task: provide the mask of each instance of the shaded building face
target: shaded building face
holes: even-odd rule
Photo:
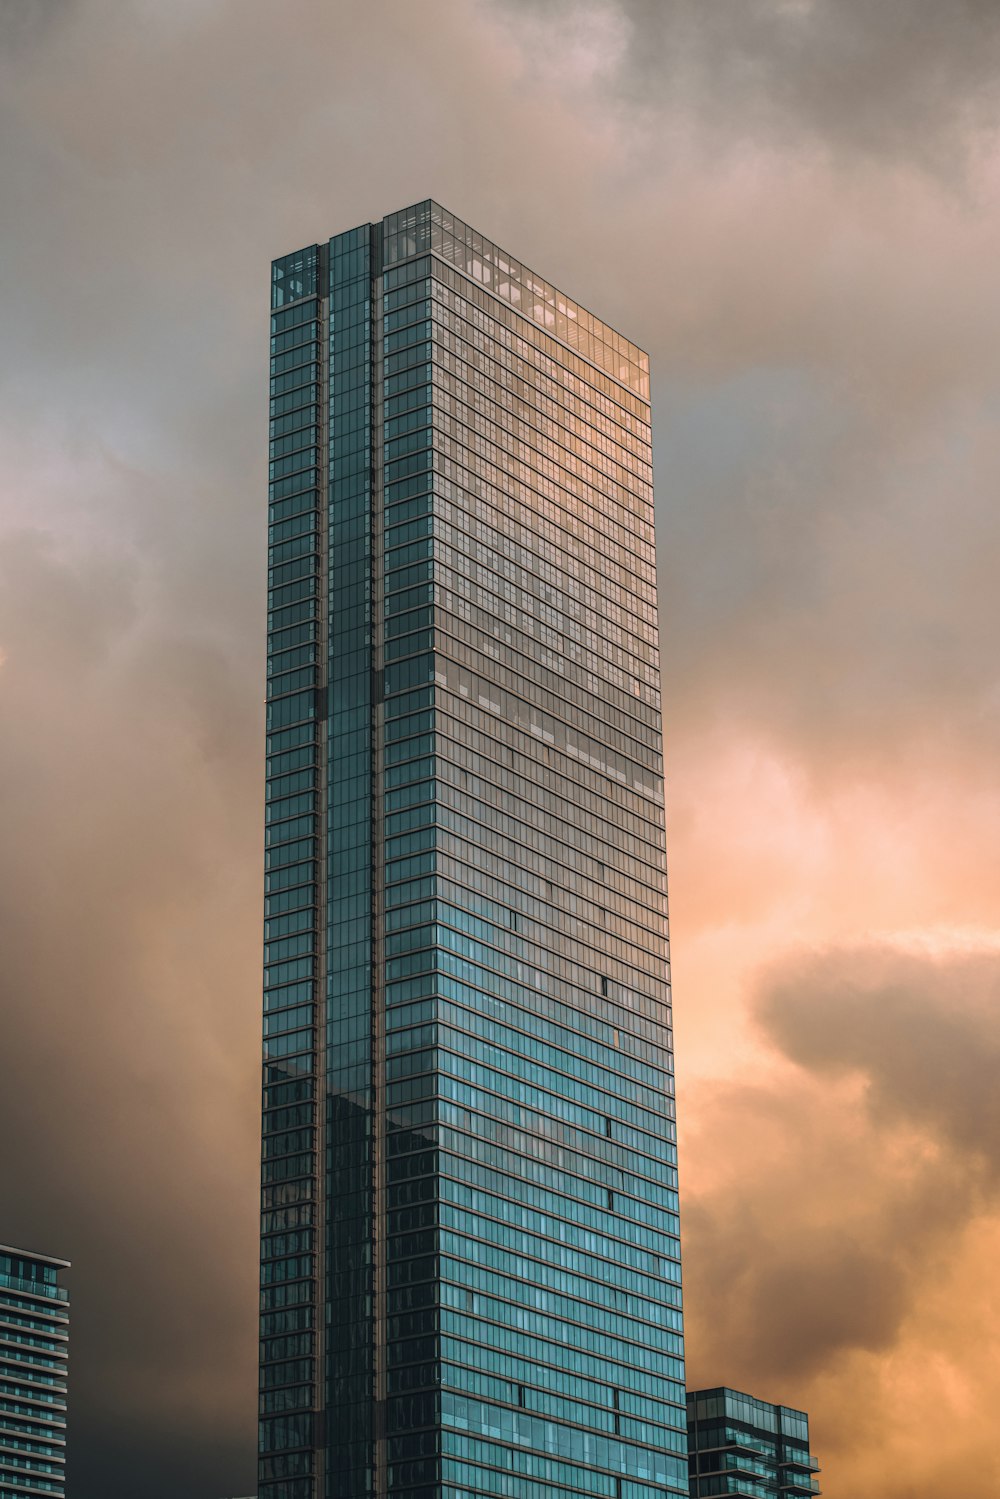
[[[808,1417],[803,1411],[767,1402],[728,1388],[721,1387],[687,1394],[691,1499],[724,1499],[728,1496],[750,1496],[754,1499],[806,1499],[821,1492],[817,1478],[819,1463],[810,1455]]]
[[[23,1499],[44,1494],[59,1499],[65,1494],[68,1333],[68,1293],[58,1283],[59,1273],[69,1267],[65,1261],[0,1245],[0,1499]]]
[[[427,202],[274,262],[272,316],[260,1499],[469,1499],[481,1495],[658,1499],[687,1490],[647,357],[640,350],[435,204]]]

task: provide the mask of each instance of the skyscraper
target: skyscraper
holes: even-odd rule
[[[748,1394],[723,1387],[688,1393],[691,1499],[724,1499],[728,1496],[756,1495],[761,1499],[807,1499],[822,1492],[815,1476],[820,1466],[810,1453],[808,1415],[803,1411],[763,1401]]]
[[[648,372],[642,351],[437,204],[425,202],[274,261],[272,291],[265,1020],[262,1218],[260,1499],[660,1498],[687,1493]]]
[[[65,1260],[0,1245],[0,1499],[26,1499],[43,1494],[58,1499],[65,1494],[68,1332],[68,1294],[58,1283],[59,1272],[69,1267]]]

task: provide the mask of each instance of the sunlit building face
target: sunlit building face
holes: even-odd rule
[[[647,356],[437,204],[426,202],[274,262],[272,306],[260,1471],[260,1499],[658,1498],[687,1493],[687,1477]]]

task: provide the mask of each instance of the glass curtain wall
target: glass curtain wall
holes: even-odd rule
[[[60,1499],[65,1495],[66,1435],[67,1431],[68,1293],[59,1283],[60,1273],[69,1268],[68,1262],[0,1245],[0,1499],[22,1499],[42,1495]]]
[[[687,1394],[692,1499],[724,1499],[728,1496],[750,1495],[752,1499],[804,1499],[822,1493],[816,1476],[820,1465],[810,1452],[809,1425],[807,1412],[767,1402],[742,1392],[722,1387]]]
[[[323,1108],[323,1017],[320,1001],[325,946],[324,891],[326,781],[323,712],[325,682],[326,454],[323,394],[326,387],[328,300],[321,295],[328,259],[326,247],[313,246],[276,262],[272,272],[265,875],[264,1020],[260,1330],[260,1494],[266,1496],[317,1496],[317,1464],[325,1443],[321,1390],[325,1314],[317,1283],[324,1257]]]
[[[275,264],[273,339],[300,328],[296,386],[272,363],[272,570],[268,913],[262,1346],[262,1498],[521,1499],[662,1499],[687,1487],[647,358],[640,350],[435,204],[425,203]],[[294,431],[295,458],[274,447]]]

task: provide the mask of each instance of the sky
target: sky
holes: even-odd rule
[[[830,1499],[993,1499],[999,1489],[1000,1321],[1000,861],[1000,587],[1000,276],[1000,7],[990,0],[280,0],[0,0],[0,951],[0,1239],[73,1259],[72,1493],[75,1499],[209,1499],[253,1491],[268,261],[431,195],[645,347],[652,358],[671,893],[690,1383],[726,1383],[808,1409]]]

